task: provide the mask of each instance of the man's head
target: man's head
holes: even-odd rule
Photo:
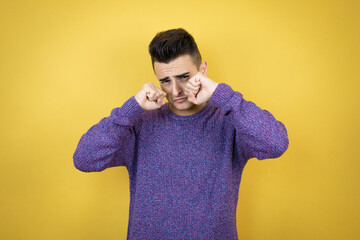
[[[154,62],[164,63],[168,63],[173,60],[182,55],[188,54],[191,58],[193,62],[199,70],[201,62],[201,56],[196,43],[193,37],[185,30],[181,28],[164,31],[159,33],[153,38],[153,39],[149,45],[149,52],[151,56],[152,65],[154,69]]]
[[[199,106],[188,101],[185,91],[185,87],[189,79],[199,73],[206,75],[207,71],[207,61],[201,62],[201,56],[193,37],[183,29],[179,28],[158,33],[151,42],[149,46],[149,50],[155,75],[159,81],[161,89],[168,95],[166,97],[168,101],[170,109],[177,115],[191,115],[199,111],[204,105]]]

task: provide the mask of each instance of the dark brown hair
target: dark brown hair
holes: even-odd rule
[[[149,45],[149,52],[151,56],[152,65],[154,69],[154,62],[167,63],[173,60],[182,55],[189,54],[193,62],[197,67],[199,69],[201,62],[201,56],[196,43],[193,37],[185,30],[181,28],[172,29],[165,31],[160,32],[154,37]]]

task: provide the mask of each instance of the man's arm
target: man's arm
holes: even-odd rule
[[[98,172],[110,167],[121,166],[127,166],[131,160],[133,152],[133,148],[135,143],[134,127],[136,120],[136,118],[143,110],[136,101],[134,97],[130,97],[120,108],[116,108],[112,110],[110,116],[102,119],[100,122],[90,128],[81,138],[74,153],[73,158],[74,164],[77,169],[84,172]]]
[[[136,141],[135,136],[136,126],[141,120],[138,116],[145,110],[152,110],[160,107],[166,102],[163,98],[166,94],[151,83],[146,83],[137,94],[129,99],[119,108],[113,109],[109,117],[103,118],[100,122],[89,129],[81,138],[73,156],[74,164],[77,169],[81,171],[88,172],[102,171],[107,168],[117,166],[129,166],[134,158],[134,150]]]
[[[283,123],[275,119],[273,115],[269,111],[261,109],[254,103],[250,101],[246,101],[241,93],[233,91],[229,85],[222,83],[218,87],[210,100],[212,104],[220,108],[224,114],[228,114],[232,123],[236,130],[236,141],[240,150],[243,154],[245,159],[256,158],[260,160],[271,158],[278,158],[287,150],[289,143],[287,131]]]
[[[275,158],[279,157],[287,150],[289,142],[286,128],[283,123],[277,121],[269,111],[263,110],[251,101],[246,101],[240,92],[235,92],[229,85],[222,83],[217,85],[213,81],[202,75],[198,75],[189,81],[187,91],[189,98],[196,104],[208,101],[214,106],[219,108],[222,113],[227,116],[236,130],[236,141],[238,149],[242,152],[245,159],[256,158],[260,160],[270,158]]]

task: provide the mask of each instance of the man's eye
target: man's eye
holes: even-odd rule
[[[159,82],[162,84],[171,82],[168,80],[164,80]]]
[[[190,77],[187,75],[183,75],[185,76],[181,76],[181,79],[188,79]]]

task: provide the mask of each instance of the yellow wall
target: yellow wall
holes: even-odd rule
[[[112,168],[99,173],[86,174],[76,170],[73,165],[72,155],[82,134],[139,90],[145,82],[155,81],[147,51],[148,44],[156,32],[176,27],[183,27],[193,34],[208,65],[208,76],[218,82],[225,82],[262,108],[270,110],[288,129],[290,144],[288,151],[279,159],[259,161],[253,158],[245,168],[240,189],[237,219],[239,238],[255,240],[272,239],[360,239],[360,198],[359,177],[360,157],[356,154],[360,146],[359,138],[360,24],[360,1],[333,0],[291,1],[286,0],[210,1],[110,1],[90,0],[23,1],[0,1],[0,80],[1,116],[0,239],[125,239],[127,230],[129,197],[129,183],[126,168]]]

